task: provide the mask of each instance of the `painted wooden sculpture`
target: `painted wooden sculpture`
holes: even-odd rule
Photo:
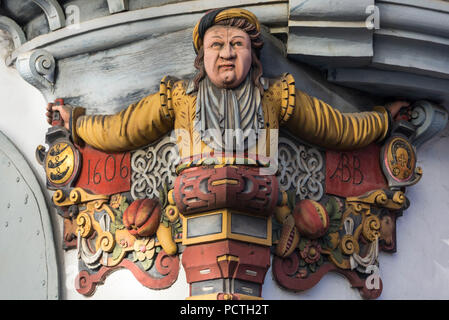
[[[55,120],[47,135],[48,152],[40,145],[36,153],[47,174],[48,188],[55,191],[53,201],[65,223],[65,249],[77,248],[80,268],[76,287],[81,294],[90,295],[109,273],[117,268],[128,268],[145,287],[161,289],[171,286],[177,279],[181,254],[192,299],[260,299],[266,273],[271,265],[275,279],[284,288],[297,291],[312,288],[329,270],[341,273],[368,298],[379,297],[382,287],[377,271],[379,250],[395,251],[395,220],[409,204],[403,189],[417,182],[421,175],[412,143],[416,127],[407,119],[392,118],[402,109],[413,109],[407,103],[399,101],[371,112],[344,114],[296,88],[293,76],[285,73],[276,79],[265,79],[259,57],[263,44],[258,20],[251,12],[241,9],[221,9],[208,12],[194,27],[193,37],[198,73],[194,79],[180,80],[167,76],[161,81],[160,90],[114,115],[86,115],[83,108],[63,105],[63,101],[47,107],[49,121]]]

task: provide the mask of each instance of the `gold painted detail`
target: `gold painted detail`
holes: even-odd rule
[[[118,265],[128,254],[131,254],[131,260],[139,265],[145,270],[149,270],[154,264],[158,251],[155,237],[145,237],[133,236],[124,226],[122,222],[123,211],[128,207],[126,198],[120,195],[113,195],[109,204],[104,199],[94,200],[80,205],[81,210],[76,219],[77,228],[79,257],[83,260],[87,267],[94,269],[101,265],[111,267]],[[165,247],[166,240],[158,229],[158,235],[162,241],[162,246],[170,254],[170,248]],[[169,231],[171,241],[171,228]]]
[[[54,184],[59,185],[66,183],[72,176],[74,172],[75,166],[75,152],[70,144],[64,142],[60,142],[51,146],[47,154],[45,162],[45,169],[47,178],[50,182]]]
[[[160,91],[159,89],[161,107],[164,114],[166,118],[169,118],[174,119],[174,112],[172,100],[172,90],[174,82],[169,76],[166,76],[161,80],[160,85]]]
[[[182,236],[183,234],[182,243],[184,245],[190,245],[200,243],[204,243],[227,239],[231,239],[268,246],[272,246],[272,222],[271,217],[257,217],[251,214],[233,210],[224,209],[222,210],[217,210],[194,214],[187,216],[182,216],[182,229],[183,227]],[[266,223],[266,237],[264,238],[241,233],[234,233],[231,228],[232,219],[233,215],[241,215],[255,218],[256,219],[264,219]],[[212,216],[220,217],[220,230],[215,233],[211,234],[200,235],[192,237],[188,237],[189,220],[190,221],[198,218]]]
[[[379,213],[386,210],[391,211],[396,211],[405,209],[408,202],[406,197],[402,191],[393,192],[388,190],[375,190],[360,196],[346,198],[345,210],[342,215],[342,230],[329,234],[332,244],[330,248],[322,252],[328,254],[331,261],[340,268],[345,269],[366,268],[377,263],[379,247],[379,241],[382,235],[382,224],[379,217]],[[344,230],[344,234],[340,233]]]
[[[174,205],[170,204],[165,209],[165,214],[170,222],[173,223],[174,223],[179,219],[180,213],[178,208]]]
[[[283,125],[289,120],[293,113],[295,108],[295,99],[296,95],[295,90],[295,81],[292,75],[288,73],[284,73],[282,80],[282,96],[280,114],[280,124]]]
[[[376,204],[380,205],[385,204],[388,198],[384,190],[375,190],[364,195],[355,197],[347,197],[345,201],[349,204],[355,203],[366,204]]]
[[[416,162],[416,158],[415,153],[413,147],[407,139],[400,137],[394,137],[390,142],[387,147],[386,154],[386,159],[389,170],[395,179],[402,181],[410,179],[415,171]]]
[[[359,249],[359,245],[356,239],[354,239],[353,235],[347,234],[345,235],[344,235],[340,243],[340,246],[344,254],[348,255],[352,255],[354,253],[359,253],[360,247]]]
[[[212,181],[212,186],[225,185],[223,184],[238,185],[239,183],[239,181],[235,179],[222,179],[218,180]]]
[[[362,233],[365,238],[369,241],[372,242],[376,240],[380,235],[380,221],[378,217],[373,215],[369,215],[371,216],[365,218],[363,224]]]
[[[110,196],[104,195],[92,194],[81,188],[77,187],[72,190],[67,197],[65,193],[61,190],[57,190],[53,195],[52,199],[54,204],[57,206],[67,206],[84,203],[95,201],[100,201],[104,202],[108,201],[109,197]]]
[[[406,197],[402,191],[398,191],[394,193],[392,197],[389,197],[384,190],[376,190],[368,193],[364,195],[355,197],[348,197],[346,200],[347,206],[353,208],[356,212],[360,212],[363,210],[368,210],[371,206],[375,206],[392,210],[398,210],[403,209],[406,204]]]
[[[394,195],[392,201],[397,204],[402,206],[405,203],[406,199],[406,198],[403,192],[401,191],[396,191]]]
[[[170,205],[174,205],[176,204],[175,202],[174,193],[173,189],[172,189],[168,191],[167,196],[167,200]]]
[[[230,261],[239,262],[239,258],[238,256],[228,255],[230,254],[227,254],[217,257],[217,261],[219,262],[224,261],[232,262]]]
[[[86,238],[90,236],[94,230],[92,226],[92,222],[90,217],[88,213],[84,212],[80,212],[82,213],[79,213],[76,219],[76,224],[77,222],[78,227],[76,231],[81,237]]]
[[[162,223],[161,223],[158,228],[156,234],[157,238],[165,252],[169,255],[174,255],[177,251],[177,247],[176,243],[173,238],[172,231],[172,227],[171,225],[167,225],[167,226]]]
[[[111,252],[114,248],[115,244],[115,240],[113,234],[108,231],[103,231],[97,238],[96,244],[96,248],[97,250],[101,248],[104,252]]]
[[[85,231],[81,233],[82,237],[88,237],[94,229],[99,234],[103,233],[104,230],[101,227],[99,222],[95,219],[94,214],[97,212],[102,213],[106,213],[111,221],[111,222],[115,222],[115,216],[112,210],[105,202],[100,200],[95,200],[97,201],[92,201],[87,203],[85,208],[79,213],[76,219],[76,222],[80,231],[85,229]]]

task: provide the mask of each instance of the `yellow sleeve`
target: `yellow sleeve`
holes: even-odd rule
[[[283,90],[289,93],[288,98],[284,97],[283,105],[280,114],[281,123],[285,124],[289,131],[299,138],[307,142],[326,148],[337,150],[348,150],[360,148],[368,145],[373,142],[382,141],[387,135],[389,128],[389,118],[388,111],[383,107],[375,107],[375,111],[369,112],[342,113],[320,100],[294,88],[294,80],[292,76],[288,74],[284,76],[288,86],[287,90]]]
[[[73,135],[77,140],[81,139],[86,143],[97,149],[109,152],[120,152],[135,149],[151,143],[173,129],[174,121],[174,115],[171,100],[171,84],[173,83],[165,78],[161,82],[161,87],[160,92],[148,96],[137,103],[132,104],[125,109],[114,115],[81,115],[76,120],[75,128],[72,128]]]

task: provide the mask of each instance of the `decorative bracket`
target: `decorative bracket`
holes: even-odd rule
[[[421,100],[414,103],[411,108],[412,109],[411,116],[411,123],[417,127],[416,132],[416,138],[412,141],[415,146],[418,147],[444,129],[448,121],[448,115],[447,111],[443,108],[428,101],[424,100]]]
[[[48,90],[53,91],[55,72],[55,65],[56,65],[54,57],[48,52],[44,50],[39,49],[24,53],[18,56],[16,63],[16,68],[22,78],[39,90],[44,91]]]

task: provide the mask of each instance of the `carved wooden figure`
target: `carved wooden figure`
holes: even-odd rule
[[[159,90],[114,115],[86,115],[84,108],[65,105],[50,105],[48,111],[49,123],[58,111],[61,123],[53,123],[47,135],[48,153],[42,145],[38,149],[38,157],[46,170],[49,189],[54,190],[53,201],[64,220],[66,248],[76,247],[81,265],[76,287],[81,294],[90,295],[113,269],[128,267],[143,285],[153,289],[168,288],[177,278],[181,253],[187,280],[190,286],[190,299],[258,299],[262,297],[262,286],[273,254],[273,276],[281,286],[294,291],[305,290],[313,286],[329,271],[341,272],[367,298],[379,297],[383,285],[377,273],[379,250],[395,251],[395,220],[409,204],[403,189],[417,182],[422,173],[416,166],[416,152],[412,143],[416,129],[408,120],[393,120],[401,108],[410,108],[407,102],[398,101],[386,107],[377,106],[372,112],[342,113],[299,89],[292,75],[286,73],[274,79],[263,78],[263,68],[259,58],[263,45],[259,21],[253,13],[239,8],[210,10],[193,28],[193,42],[197,57],[194,64],[199,73],[192,79],[162,78]]]

